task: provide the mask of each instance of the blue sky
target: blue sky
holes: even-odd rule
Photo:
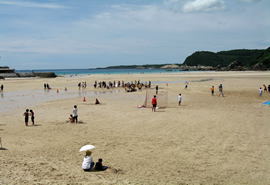
[[[270,0],[264,0],[146,0],[37,0],[0,0],[0,66],[7,66],[17,69],[73,69],[103,67],[117,65],[183,63],[186,58],[196,51],[211,51],[215,52],[236,49],[267,49],[270,45]]]

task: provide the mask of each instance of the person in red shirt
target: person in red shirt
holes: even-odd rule
[[[156,95],[155,94],[153,99],[152,97],[152,112],[154,109],[154,113],[156,111],[156,107],[157,103]]]

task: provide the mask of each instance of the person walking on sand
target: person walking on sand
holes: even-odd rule
[[[188,82],[186,80],[185,84],[185,88],[186,90],[188,86]]]
[[[2,83],[1,88],[1,92],[3,92],[4,87]]]
[[[78,110],[76,105],[74,105],[73,114],[73,119],[74,123],[76,123],[77,125],[78,121],[78,112],[77,114]]]
[[[267,92],[267,88],[265,84],[263,84],[264,88],[264,92]]]
[[[224,97],[222,84],[220,84],[219,89],[219,96],[222,95]]]
[[[30,110],[30,114],[32,123],[33,126],[34,124],[34,114],[33,110]]]
[[[213,97],[214,95],[214,86],[211,87],[211,93]]]
[[[158,85],[156,85],[156,94],[158,94]]]
[[[24,111],[23,117],[24,115],[25,117],[25,125],[28,126],[29,112],[28,114],[29,110],[27,108],[25,113]]]
[[[182,99],[181,94],[179,94],[179,95],[178,99],[179,105],[180,107]]]
[[[260,86],[259,92],[259,96],[262,96],[262,90]]]
[[[155,113],[156,109],[157,103],[156,95],[154,95],[154,97],[152,99],[152,113],[154,111]]]

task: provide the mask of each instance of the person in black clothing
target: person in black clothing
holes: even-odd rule
[[[29,113],[29,109],[26,109],[26,112],[24,112],[23,116],[25,116],[25,125],[28,126]]]
[[[102,164],[102,160],[101,157],[98,161],[97,163],[96,161],[95,169],[99,171],[103,171],[107,169],[108,167],[107,166],[103,166]]]

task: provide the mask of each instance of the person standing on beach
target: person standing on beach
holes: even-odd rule
[[[154,113],[156,111],[156,107],[157,103],[156,95],[154,95],[154,97],[152,99],[152,113],[154,109]]]
[[[264,92],[267,92],[267,88],[265,84],[263,84],[264,88]]]
[[[186,80],[185,84],[185,88],[186,90],[188,86],[188,82]]]
[[[179,104],[180,107],[181,103],[182,98],[180,93],[178,98]]]
[[[76,105],[74,105],[73,114],[73,119],[74,123],[76,123],[77,125],[78,121],[78,112],[77,114],[78,110]]]
[[[25,117],[25,125],[28,126],[29,112],[28,114],[29,110],[27,108],[25,113],[24,111],[23,117],[24,115]]]
[[[260,86],[259,92],[259,96],[262,96],[262,90]]]
[[[30,114],[32,123],[33,126],[34,124],[34,114],[33,110],[30,110]]]
[[[214,95],[214,86],[211,87],[211,93],[213,97]]]
[[[224,97],[222,84],[220,84],[219,89],[219,96],[222,95]]]
[[[1,88],[1,92],[3,92],[4,87],[2,83]]]
[[[158,94],[158,85],[156,85],[156,94]]]

